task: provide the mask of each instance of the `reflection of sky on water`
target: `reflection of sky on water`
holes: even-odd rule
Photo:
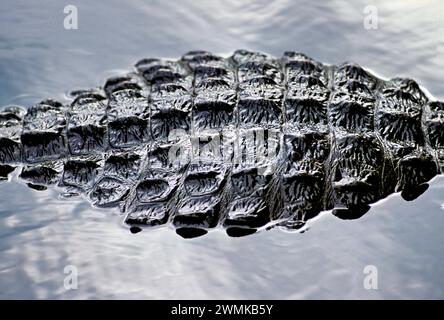
[[[109,211],[91,210],[87,202],[58,200],[56,191],[36,192],[17,182],[0,185],[0,203],[14,203],[14,210],[0,210],[0,232],[2,240],[0,247],[0,284],[2,289],[0,297],[59,298],[244,298],[392,298],[418,297],[442,298],[444,294],[442,243],[441,226],[444,222],[444,216],[440,208],[444,186],[444,178],[439,176],[432,184],[430,189],[414,203],[405,202],[396,194],[380,204],[361,219],[353,221],[340,220],[329,214],[324,215],[303,234],[293,234],[274,230],[240,239],[229,238],[223,231],[215,231],[204,237],[185,241],[168,228],[154,230],[132,235],[120,227],[121,217]],[[379,277],[379,291],[369,291],[362,287],[364,265],[377,265]],[[63,290],[63,267],[74,264],[79,270],[79,289],[70,291]]]
[[[0,184],[0,297],[59,298],[107,298],[363,298],[444,297],[442,245],[443,203],[444,180],[441,176],[433,181],[429,190],[414,202],[406,202],[396,195],[379,204],[360,220],[342,221],[328,214],[319,219],[306,234],[289,234],[275,230],[240,239],[231,239],[219,230],[201,238],[185,241],[167,228],[132,235],[120,226],[121,217],[113,212],[94,210],[85,202],[59,200],[55,191],[35,192],[16,182]],[[67,90],[98,85],[109,75],[123,70],[143,56],[176,57],[191,49],[207,49],[219,53],[227,53],[239,48],[256,49],[279,55],[286,50],[299,50],[324,62],[339,63],[348,60],[358,62],[386,78],[404,74],[415,79],[437,97],[444,98],[442,80],[444,67],[443,6],[440,1],[355,1],[352,5],[339,0],[323,4],[312,1],[249,1],[241,4],[237,1],[182,1],[178,4],[162,1],[108,1],[106,5],[83,1],[69,1],[79,7],[79,30],[67,31],[63,29],[63,3],[56,1],[38,2],[3,0],[0,19],[0,104],[17,103],[30,104],[49,96],[61,99]],[[77,265],[79,272],[79,290],[67,292],[63,289],[63,269],[68,264]],[[377,265],[379,273],[379,291],[367,291],[362,287],[364,265]],[[378,6],[379,30],[365,30],[362,25],[363,8],[368,4]]]
[[[284,50],[299,50],[324,62],[339,63],[349,60],[357,62],[386,77],[407,75],[416,79],[436,96],[443,97],[440,75],[444,68],[443,5],[439,0],[431,1],[355,1],[351,4],[344,1],[332,1],[321,4],[311,1],[217,1],[189,0],[178,3],[159,1],[127,1],[124,5],[117,1],[107,1],[107,5],[83,1],[70,1],[79,8],[79,29],[67,31],[63,27],[63,3],[48,0],[46,5],[7,0],[1,5],[8,10],[0,11],[0,69],[2,73],[0,80],[0,104],[19,102],[28,104],[47,96],[61,97],[64,92],[79,87],[95,86],[102,83],[105,77],[111,73],[128,67],[135,61],[143,56],[155,56],[176,57],[189,50],[203,48],[220,53],[228,53],[239,48],[259,49],[280,56]],[[363,28],[363,8],[367,5],[377,5],[379,17],[377,30],[367,30]]]

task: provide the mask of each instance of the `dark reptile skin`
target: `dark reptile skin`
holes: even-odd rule
[[[15,167],[20,167],[19,177],[34,189],[42,190],[51,185],[58,186],[66,197],[82,195],[95,206],[106,207],[119,206],[125,213],[125,221],[135,233],[141,228],[172,224],[183,238],[204,235],[208,229],[223,226],[230,236],[243,236],[276,225],[292,229],[301,228],[307,220],[330,208],[338,217],[346,219],[358,218],[369,210],[369,205],[399,190],[406,200],[414,199],[426,189],[426,182],[442,171],[444,156],[444,103],[430,100],[414,80],[397,78],[385,81],[356,64],[346,63],[339,66],[328,66],[298,53],[286,52],[280,60],[262,53],[238,50],[231,57],[225,58],[203,51],[188,52],[180,60],[144,59],[136,63],[134,71],[108,79],[102,88],[72,92],[72,102],[68,105],[49,99],[29,108],[11,107],[0,109],[0,179],[6,180]]]

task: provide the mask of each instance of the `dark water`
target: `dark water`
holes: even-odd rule
[[[91,209],[89,204],[80,200],[66,201],[59,199],[56,191],[37,192],[16,181],[0,184],[0,298],[347,298],[444,298],[444,235],[444,176],[433,179],[428,191],[414,202],[405,202],[397,193],[378,204],[360,220],[342,221],[327,213],[312,221],[306,233],[286,233],[274,230],[239,239],[228,238],[223,231],[215,231],[202,238],[183,240],[167,227],[133,235],[121,226],[122,218],[117,212]],[[331,1],[320,4],[313,1],[170,1],[108,1],[102,4],[85,1],[22,1],[2,0],[0,14],[0,105],[15,103],[30,105],[46,97],[63,98],[66,91],[100,85],[107,76],[129,69],[136,60],[145,56],[176,57],[191,49],[204,49],[223,54],[242,48],[261,50],[279,56],[286,50],[298,50],[326,63],[355,61],[387,78],[400,75],[412,77],[439,99],[444,99],[444,4],[440,1]],[[79,15],[79,30],[65,30],[63,8],[69,4],[77,5]],[[378,291],[364,288],[364,267],[372,264],[378,269]],[[78,269],[78,289],[68,291],[64,286],[64,269],[69,264]],[[364,7],[374,5],[378,11],[378,29],[364,29]]]

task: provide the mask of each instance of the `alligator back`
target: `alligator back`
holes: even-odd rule
[[[19,177],[34,189],[42,190],[50,186],[61,188],[65,197],[82,196],[98,207],[119,207],[125,214],[125,221],[134,233],[142,228],[171,224],[182,237],[193,237],[206,234],[209,229],[222,225],[230,236],[242,236],[276,225],[289,229],[300,229],[308,219],[328,209],[341,218],[350,219],[360,217],[368,211],[371,204],[399,190],[406,200],[414,199],[427,188],[426,182],[442,171],[444,160],[444,104],[430,99],[414,80],[401,78],[383,80],[356,64],[347,63],[337,66],[325,65],[299,53],[286,52],[280,60],[263,53],[238,50],[229,59],[203,51],[189,52],[177,61],[161,59],[143,59],[136,63],[133,72],[111,78],[100,88],[74,91],[69,104],[47,99],[27,109],[14,106],[0,110],[0,179],[7,180],[9,174],[19,167]]]

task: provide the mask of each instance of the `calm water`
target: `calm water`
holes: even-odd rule
[[[118,212],[91,209],[89,204],[80,200],[66,201],[59,199],[56,190],[36,192],[16,181],[0,184],[0,298],[191,298],[444,298],[444,176],[433,179],[428,191],[414,202],[407,202],[395,194],[376,206],[360,220],[342,221],[327,213],[312,223],[308,232],[301,234],[274,230],[239,239],[228,238],[223,231],[215,231],[202,238],[183,240],[168,228],[147,231],[133,235],[123,228]],[[444,5],[442,1],[363,1],[329,1],[322,4],[311,1],[180,1],[108,1],[102,5],[88,1],[24,1],[2,0],[0,7],[0,105],[15,103],[30,105],[45,97],[63,98],[68,90],[99,85],[109,76],[129,68],[136,60],[145,56],[176,57],[191,49],[205,49],[225,55],[238,48],[256,49],[280,56],[284,50],[297,50],[324,62],[356,61],[386,78],[401,75],[414,78],[437,98],[444,99]],[[65,30],[63,8],[69,4],[77,5],[79,13],[79,30]],[[375,265],[378,271],[378,290],[366,290],[363,285],[365,265]],[[364,7],[374,5],[378,10],[378,30],[368,30],[363,27]],[[63,285],[66,265],[74,265],[78,271],[78,290],[66,290]]]

